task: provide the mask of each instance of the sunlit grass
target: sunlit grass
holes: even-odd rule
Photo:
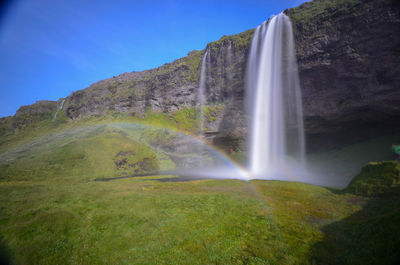
[[[399,199],[380,199],[366,198],[346,193],[342,190],[333,190],[308,184],[277,181],[204,180],[185,182],[159,182],[153,179],[172,176],[153,176],[122,179],[106,182],[93,181],[97,178],[126,176],[145,171],[144,158],[153,161],[151,171],[174,169],[175,164],[166,154],[153,146],[167,146],[177,139],[166,128],[178,129],[176,121],[192,114],[189,108],[174,118],[160,114],[150,114],[149,120],[123,116],[92,117],[58,124],[37,124],[18,135],[9,136],[1,146],[0,162],[0,261],[4,255],[18,264],[316,264],[337,264],[346,259],[341,257],[342,252],[363,264],[369,260],[367,253],[375,249],[374,256],[378,261],[384,254],[388,261],[396,259],[395,252],[391,256],[375,244],[385,242],[385,237],[391,240],[390,250],[398,246],[395,222],[399,217]],[[347,156],[341,156],[335,151],[325,155],[330,158],[339,156],[349,164],[352,155],[361,152],[358,145],[350,148]],[[230,156],[244,159],[245,153],[236,150]],[[147,127],[139,124],[151,124],[156,127]],[[118,166],[125,157],[126,164]],[[363,245],[366,249],[359,249],[357,245]],[[190,121],[182,126],[192,126]],[[161,130],[157,125],[166,125]],[[365,207],[371,203],[376,206]],[[392,231],[394,236],[388,236]]]
[[[294,264],[307,263],[310,247],[322,237],[322,233],[317,229],[323,224],[334,221],[355,211],[360,207],[348,203],[348,197],[336,195],[323,188],[297,183],[255,181],[249,182],[234,180],[209,180],[178,183],[162,183],[150,180],[130,179],[103,183],[99,182],[70,183],[53,181],[25,182],[4,182],[0,183],[1,215],[1,231],[14,254],[17,262],[24,264],[206,264],[214,263],[227,264],[283,264]]]

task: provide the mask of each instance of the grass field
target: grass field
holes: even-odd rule
[[[247,182],[235,180],[210,180],[175,183],[161,183],[153,180],[139,179],[131,179],[104,183],[79,181],[14,181],[1,183],[1,217],[0,221],[3,238],[12,252],[12,256],[18,264],[269,264],[292,264],[307,263],[313,245],[324,237],[318,229],[323,225],[341,219],[360,209],[360,206],[350,202],[360,200],[351,195],[337,195],[324,188],[304,184],[261,181]]]
[[[229,179],[221,180],[202,180],[183,182],[158,182],[157,176],[123,179],[106,182],[93,181],[99,177],[109,177],[174,168],[175,162],[167,157],[169,153],[161,146],[168,146],[177,136],[157,130],[151,130],[127,123],[110,124],[104,120],[96,121],[90,120],[67,124],[46,130],[38,128],[34,136],[26,137],[11,135],[2,143],[0,157],[0,263],[9,264],[397,264],[399,257],[400,192],[395,189],[379,197],[364,197],[355,195],[339,189],[332,189],[301,183],[257,180],[247,181]]]

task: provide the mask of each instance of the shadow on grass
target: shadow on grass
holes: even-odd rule
[[[11,251],[8,246],[5,242],[3,238],[2,234],[0,234],[0,265],[11,265],[15,263],[13,262],[12,261],[12,256]]]
[[[327,187],[328,190],[334,194],[339,195],[343,195],[350,192],[348,190],[347,188],[333,188]]]
[[[315,264],[321,264],[328,265],[333,264],[337,265],[342,264],[377,264],[381,265],[386,264],[400,264],[400,189],[396,189],[380,197],[370,199],[366,205],[361,210],[346,218],[337,222],[328,225],[322,228],[325,238],[312,247],[312,256]]]
[[[153,180],[161,182],[184,182],[191,181],[208,179],[212,179],[213,178],[203,177],[198,177],[190,176],[186,174],[181,174],[177,171],[156,171],[158,172],[145,173],[141,174],[137,174],[129,176],[125,176],[108,178],[98,178],[93,180],[96,181],[101,181],[106,182],[114,180],[127,179],[131,178],[146,177],[156,177],[148,180]],[[160,178],[159,176],[172,176],[170,177]]]

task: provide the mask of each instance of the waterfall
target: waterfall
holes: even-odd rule
[[[247,86],[249,100],[248,102],[251,120],[250,129],[250,146],[249,169],[251,178],[278,179],[288,179],[288,171],[295,172],[305,169],[305,146],[302,104],[293,34],[290,19],[285,14],[281,13],[261,25],[255,30],[250,50],[248,65]]]
[[[57,109],[56,113],[54,115],[53,120],[55,120],[58,113],[63,107],[65,100],[66,99],[63,99]]]
[[[224,65],[224,70],[226,78],[226,81],[228,89],[227,91],[229,94],[229,101],[232,105],[233,98],[233,94],[232,79],[232,42],[230,41],[229,40],[226,55],[226,62]],[[228,67],[228,71],[227,69]]]
[[[199,88],[198,93],[198,107],[200,115],[199,128],[202,133],[206,128],[205,129],[204,112],[204,106],[206,103],[206,93],[207,69],[207,60],[209,52],[207,48],[202,59]]]

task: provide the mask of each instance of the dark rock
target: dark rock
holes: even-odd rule
[[[16,113],[13,117],[11,122],[11,126],[16,132],[20,129],[33,123],[45,120],[51,119],[56,111],[57,109],[57,101],[52,101],[42,100],[30,105],[23,106],[18,109]]]
[[[41,114],[50,113],[55,111],[57,107],[57,103],[58,102],[54,101],[41,100],[31,105],[28,105],[20,107],[17,111],[15,115],[16,116],[28,115],[37,114]]]
[[[300,79],[302,88],[306,131],[309,148],[316,149],[343,145],[374,136],[389,133],[399,133],[400,110],[400,5],[398,1],[385,0],[375,1],[315,1],[304,4],[297,8],[285,11],[292,19],[296,40]]]
[[[149,158],[145,158],[138,163],[138,164],[141,169],[145,172],[151,172],[159,168],[155,168],[153,161]]]
[[[124,158],[116,160],[114,162],[118,169],[120,169],[124,167],[127,163],[127,158]]]

